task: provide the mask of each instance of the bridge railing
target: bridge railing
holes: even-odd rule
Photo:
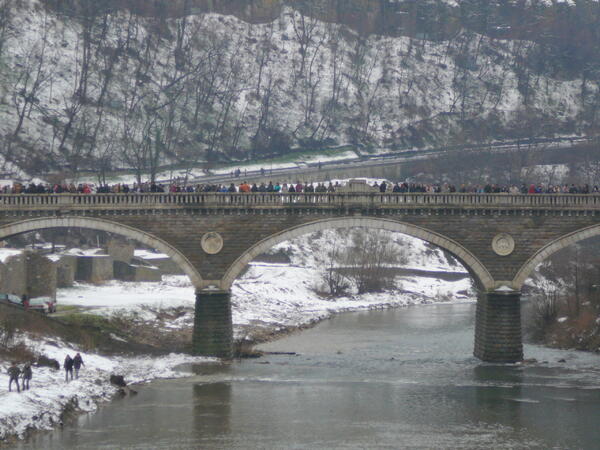
[[[427,193],[354,193],[143,193],[107,194],[0,194],[0,209],[36,208],[45,209],[77,207],[109,208],[114,207],[125,208],[207,206],[237,207],[315,205],[378,205],[416,207],[424,206],[471,207],[566,208],[585,208],[600,209],[600,194],[498,194],[452,193],[431,194]]]

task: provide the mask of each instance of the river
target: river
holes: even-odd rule
[[[492,365],[482,363],[472,356],[475,308],[472,304],[446,304],[414,307],[392,310],[342,314],[313,328],[262,346],[263,350],[274,352],[294,352],[298,355],[272,355],[222,366],[196,367],[197,375],[186,379],[161,381],[137,387],[139,394],[110,403],[94,414],[80,416],[76,421],[55,432],[39,433],[16,448],[141,449],[166,448],[238,449],[275,448],[317,449],[390,448],[598,448],[600,441],[600,356],[581,352],[553,350],[529,345],[525,347],[526,358],[537,358],[538,363],[523,365]]]

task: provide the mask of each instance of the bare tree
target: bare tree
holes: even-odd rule
[[[345,250],[343,241],[338,231],[336,229],[334,239],[331,243],[330,241],[331,247],[327,253],[325,261],[325,271],[322,276],[323,281],[326,286],[328,291],[331,296],[340,296],[346,293],[350,286],[350,283],[344,274],[343,267],[344,256]]]
[[[13,105],[17,121],[11,136],[7,139],[7,147],[4,153],[6,158],[11,161],[15,159],[12,150],[13,144],[17,139],[22,129],[25,119],[30,117],[32,110],[40,105],[40,100],[38,96],[45,86],[51,82],[53,75],[53,66],[47,62],[47,49],[49,25],[48,16],[44,15],[42,34],[42,39],[23,44],[20,54],[21,63],[17,66],[18,68],[13,74],[14,81],[11,87]]]
[[[315,17],[307,15],[298,11],[294,11],[291,15],[293,29],[296,37],[296,41],[298,45],[298,49],[300,56],[300,62],[295,71],[295,79],[294,86],[298,79],[304,77],[307,59],[309,58],[309,48],[314,44],[315,35],[319,22]]]
[[[382,291],[392,286],[394,281],[394,267],[406,261],[406,257],[398,248],[388,234],[380,230],[373,232],[372,230],[356,229],[351,232],[351,245],[344,257],[347,276],[355,285],[359,293]]]

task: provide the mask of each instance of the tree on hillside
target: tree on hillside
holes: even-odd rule
[[[54,66],[47,60],[52,59],[48,54],[52,48],[48,45],[48,35],[50,26],[48,22],[49,17],[45,15],[43,19],[42,30],[42,39],[22,42],[17,57],[20,62],[16,69],[6,77],[13,82],[10,85],[11,101],[14,115],[17,119],[14,129],[6,141],[6,147],[4,151],[4,155],[8,161],[13,161],[26,165],[26,161],[21,160],[24,155],[13,153],[13,144],[18,140],[26,119],[30,117],[34,109],[45,108],[39,97],[44,88],[51,83],[54,76]]]

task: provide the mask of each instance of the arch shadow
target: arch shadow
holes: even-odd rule
[[[600,224],[596,224],[575,231],[565,235],[550,242],[539,250],[523,264],[512,281],[512,287],[516,290],[520,290],[535,268],[551,255],[558,251],[582,240],[600,235]]]
[[[348,218],[326,219],[305,224],[277,233],[256,244],[243,254],[230,266],[221,283],[221,288],[228,291],[233,283],[249,262],[277,244],[305,234],[322,230],[355,227],[362,227],[397,232],[421,239],[449,251],[454,256],[463,264],[475,279],[479,287],[485,290],[492,290],[495,286],[495,281],[485,266],[469,251],[458,243],[435,232],[412,224],[385,219],[360,217],[356,218]]]
[[[5,225],[0,227],[0,239],[4,239],[8,237],[28,232],[52,228],[71,227],[83,228],[114,233],[136,240],[167,255],[189,276],[192,283],[196,289],[202,288],[203,282],[202,278],[196,269],[186,257],[174,247],[161,239],[141,230],[125,225],[103,219],[80,217],[53,217],[51,218],[39,218],[26,220]]]

